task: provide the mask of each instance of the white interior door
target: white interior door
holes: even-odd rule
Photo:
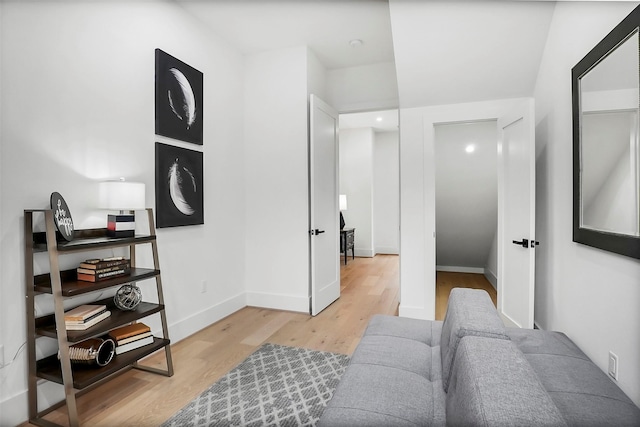
[[[498,277],[498,310],[507,325],[533,329],[534,318],[535,270],[535,195],[535,142],[534,105],[533,100],[528,100],[513,111],[498,119],[499,140],[498,145]]]
[[[309,229],[310,243],[310,313],[315,316],[340,296],[339,231],[338,178],[338,113],[312,93],[310,97],[310,135],[309,139],[310,195],[310,225]]]

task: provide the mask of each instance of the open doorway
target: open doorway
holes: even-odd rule
[[[343,201],[341,212],[344,219],[344,231],[349,230],[353,237],[353,246],[341,254],[341,267],[343,274],[342,285],[357,285],[354,281],[368,282],[374,292],[399,293],[399,146],[398,109],[340,114],[339,119],[339,192]],[[394,298],[397,305],[398,297]]]
[[[496,305],[497,301],[497,276],[498,184],[498,159],[497,150],[498,132],[496,119],[470,122],[438,124],[434,126],[435,149],[436,211],[436,320],[443,320],[446,307],[446,299],[452,287],[467,287],[487,290]]]

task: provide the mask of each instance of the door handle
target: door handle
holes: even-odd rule
[[[312,235],[316,235],[320,234],[325,233],[325,230],[313,229],[315,230],[310,230],[310,234]]]
[[[522,246],[524,248],[528,248],[529,246],[529,240],[527,239],[523,239],[520,241],[513,240],[512,243],[518,245]]]

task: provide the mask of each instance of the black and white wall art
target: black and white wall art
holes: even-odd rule
[[[203,144],[203,73],[161,50],[155,49],[155,134],[201,145]]]
[[[203,183],[203,153],[201,152],[156,142],[155,156],[156,168],[155,172],[156,202],[156,224],[158,228],[202,224],[204,223]]]

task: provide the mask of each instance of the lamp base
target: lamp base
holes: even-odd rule
[[[135,214],[120,214],[118,215],[108,215],[107,230],[107,236],[114,238],[135,237]]]

